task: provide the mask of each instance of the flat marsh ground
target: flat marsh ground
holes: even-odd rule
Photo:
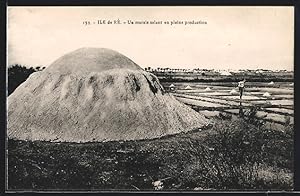
[[[216,118],[212,127],[208,128],[152,140],[97,143],[54,143],[38,141],[24,141],[8,140],[8,190],[14,191],[20,190],[151,190],[169,191],[174,190],[195,190],[199,191],[204,190],[291,190],[293,186],[293,126],[288,126],[282,131],[267,130],[260,126],[254,126],[242,119],[224,120]]]

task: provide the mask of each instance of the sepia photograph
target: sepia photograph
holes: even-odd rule
[[[292,191],[294,187],[294,6],[288,6],[73,6],[7,6],[7,89],[6,192],[61,192],[96,191],[152,192],[257,191]]]

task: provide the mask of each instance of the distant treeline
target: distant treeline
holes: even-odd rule
[[[28,68],[24,66],[17,64],[16,64],[12,66],[9,66],[8,71],[8,95],[9,95],[22,83],[33,73],[37,71],[40,71],[46,68],[44,67],[39,66],[34,68],[32,67]]]
[[[233,74],[228,76],[224,76],[215,74],[209,74],[211,75],[205,74],[174,74],[164,73],[166,74],[158,73],[154,73],[152,74],[156,75],[161,82],[237,82],[241,80],[245,79],[250,82],[272,82],[270,81],[277,82],[293,82],[294,80],[294,75],[291,73],[277,73],[257,74],[250,73],[248,74]]]
[[[158,77],[159,81],[164,82],[209,82],[237,82],[243,80],[244,78],[249,82],[272,82],[270,81],[277,82],[292,82],[295,80],[292,78],[279,78],[275,77],[265,78],[251,78],[243,77],[235,78],[231,77],[223,78],[192,78],[194,79],[188,78],[183,78],[185,77],[178,78],[174,78]]]

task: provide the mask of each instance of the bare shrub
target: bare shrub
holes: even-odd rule
[[[232,121],[222,120],[215,124],[212,130],[212,133],[198,149],[198,153],[199,160],[194,169],[193,175],[197,175],[197,186],[218,189],[268,189],[281,187],[283,188],[292,187],[292,176],[290,176],[288,171],[292,171],[293,166],[292,147],[293,141],[291,137],[291,129],[282,133],[264,129],[260,126],[255,126],[242,119],[238,119]],[[284,171],[288,179],[283,180],[275,174],[280,171],[281,173]],[[263,175],[267,173],[270,174],[269,177]],[[285,143],[284,148],[281,144]]]

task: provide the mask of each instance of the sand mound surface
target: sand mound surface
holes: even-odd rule
[[[59,59],[43,71],[34,73],[8,97],[8,138],[27,140],[38,140],[66,142],[81,142],[149,139],[191,130],[202,127],[208,123],[205,117],[179,102],[170,94],[165,93],[156,76],[143,70],[128,58],[114,51],[106,49],[84,48],[70,53]]]

